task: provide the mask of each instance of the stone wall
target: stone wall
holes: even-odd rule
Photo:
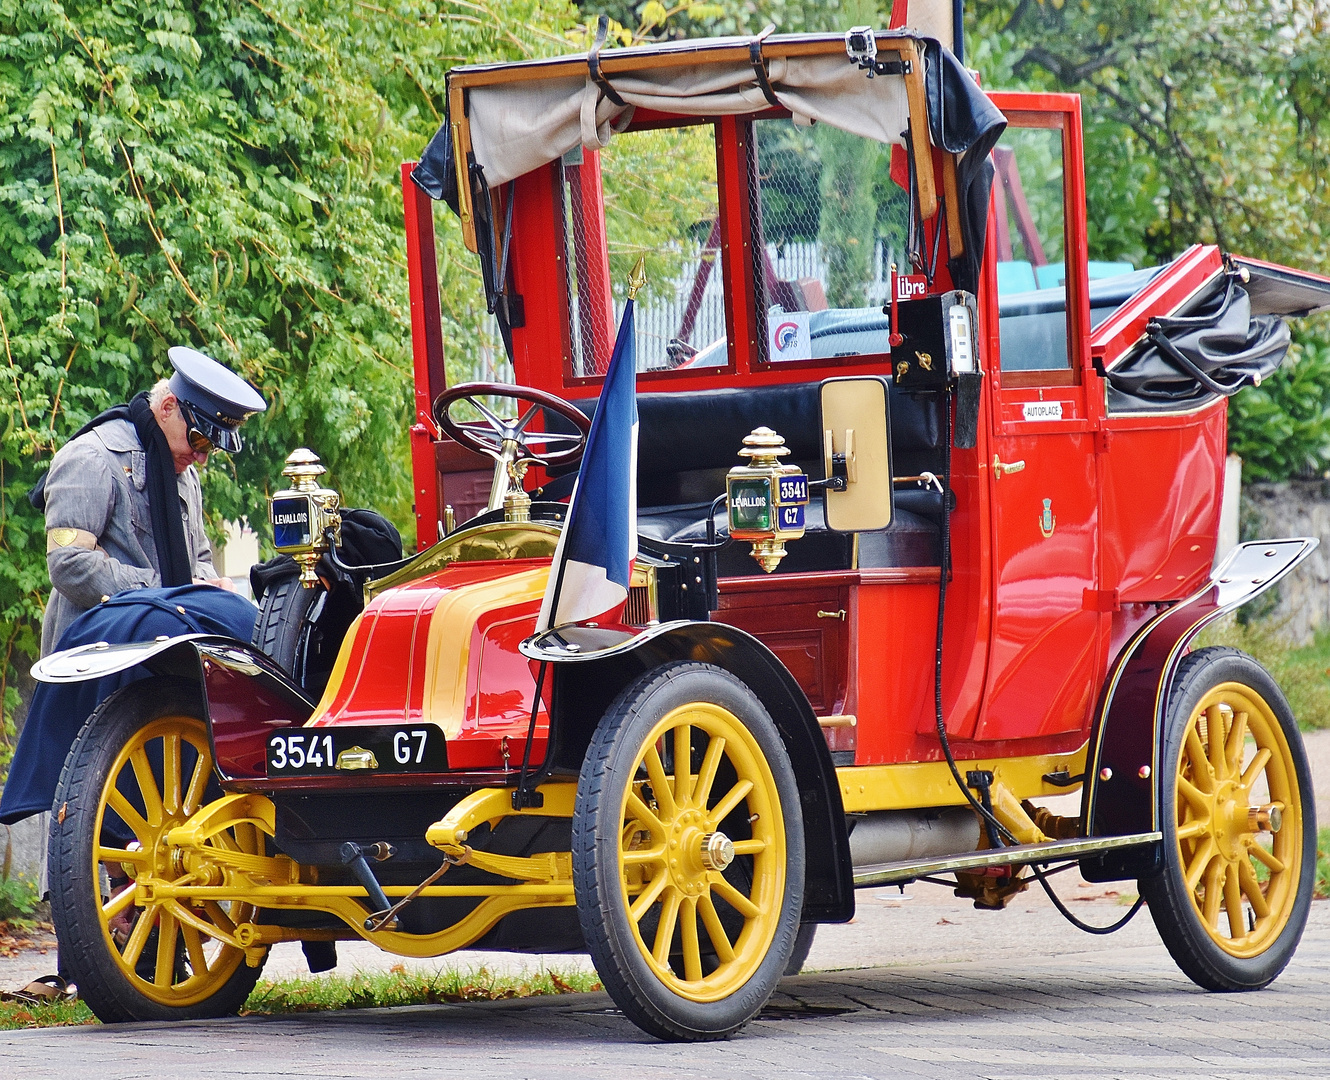
[[[1282,622],[1285,634],[1297,645],[1310,644],[1318,630],[1330,630],[1330,480],[1299,480],[1282,483],[1256,483],[1244,485],[1242,489],[1241,533],[1243,539],[1307,536],[1321,539],[1320,547],[1272,591],[1276,593],[1265,606],[1276,621]]]

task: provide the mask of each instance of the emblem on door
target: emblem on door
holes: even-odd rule
[[[1052,536],[1056,526],[1056,518],[1051,509],[1051,498],[1043,498],[1043,509],[1039,519],[1039,525],[1041,533],[1044,538],[1048,538]]]

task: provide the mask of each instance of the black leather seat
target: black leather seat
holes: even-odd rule
[[[713,498],[724,492],[726,471],[743,460],[737,455],[745,436],[762,424],[782,434],[791,453],[786,459],[817,479],[823,475],[819,386],[814,383],[679,393],[639,393],[638,472],[639,532],[647,540],[704,542],[706,538],[706,515]],[[858,566],[865,568],[939,565],[941,492],[914,489],[897,492],[893,520],[886,529],[858,534]],[[892,383],[890,396],[893,472],[897,475],[940,474],[944,463],[938,398],[900,393]],[[778,573],[847,569],[854,565],[855,536],[826,529],[821,498],[815,496],[807,509],[805,537],[790,545]],[[721,576],[747,575],[758,571],[744,544],[733,544],[720,551],[718,571]],[[594,414],[596,399],[572,402],[590,416]],[[716,516],[717,537],[726,535],[724,512]]]

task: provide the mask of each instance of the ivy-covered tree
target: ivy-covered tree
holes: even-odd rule
[[[246,450],[232,459],[216,454],[204,474],[205,501],[214,518],[262,521],[264,493],[279,479],[282,459],[297,444],[315,448],[351,505],[374,505],[405,525],[411,515],[407,450],[411,363],[399,163],[415,156],[441,120],[445,71],[460,62],[521,57],[568,48],[561,35],[576,19],[562,0],[381,0],[374,4],[336,0],[0,0],[0,692],[6,723],[16,702],[12,674],[33,657],[46,593],[44,522],[23,497],[58,446],[87,419],[165,375],[170,345],[189,344],[230,365],[262,390],[271,408],[245,427]],[[453,224],[440,217],[440,262],[451,367],[460,372],[484,341],[486,323],[477,270]]]

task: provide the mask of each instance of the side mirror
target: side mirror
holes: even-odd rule
[[[890,442],[889,395],[886,381],[877,377],[849,377],[826,380],[821,384],[820,395],[825,477],[843,477],[845,486],[840,490],[825,489],[825,516],[828,529],[844,532],[870,531],[884,528],[891,522],[893,511],[893,493]]]

